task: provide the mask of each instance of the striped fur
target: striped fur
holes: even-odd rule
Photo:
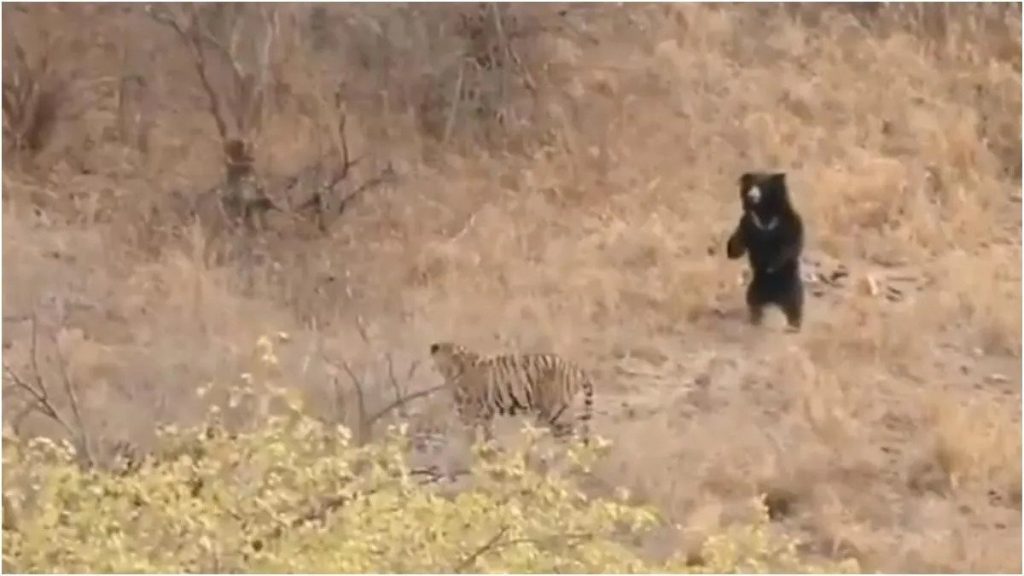
[[[488,439],[493,438],[493,419],[496,414],[513,416],[519,413],[533,413],[539,423],[550,427],[555,437],[564,438],[572,433],[574,426],[562,417],[579,391],[583,393],[583,409],[576,417],[584,444],[589,442],[589,422],[592,416],[593,386],[591,379],[581,368],[555,354],[530,354],[483,357],[455,343],[443,342],[432,344],[430,351],[435,367],[452,389],[458,415],[464,424],[471,427],[482,426]]]

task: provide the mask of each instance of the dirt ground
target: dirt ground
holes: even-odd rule
[[[232,236],[191,218],[192,205],[224,177],[222,142],[188,45],[139,5],[4,5],[4,89],[15,85],[16,43],[45,99],[29,131],[3,133],[3,333],[5,365],[26,375],[33,371],[30,320],[38,321],[37,370],[65,414],[63,365],[97,454],[119,439],[148,443],[156,422],[193,422],[203,406],[194,389],[209,381],[228,386],[249,368],[258,337],[274,334],[283,372],[322,416],[352,423],[356,408],[352,380],[362,383],[369,411],[440,382],[426,361],[430,342],[453,339],[483,351],[557,351],[590,369],[598,382],[596,432],[615,443],[596,480],[659,507],[680,529],[652,547],[670,551],[745,516],[750,496],[765,492],[778,529],[803,535],[812,554],[855,557],[869,571],[1012,572],[1021,571],[1021,4],[805,6],[709,5],[293,5],[276,7],[278,20],[247,15],[257,32],[275,25],[262,123],[254,135],[256,172],[278,205],[296,206],[284,181],[334,150],[327,94],[340,93],[354,165],[341,184],[344,210],[319,224],[294,210],[271,211],[261,230]],[[725,259],[725,240],[739,216],[738,177],[747,170],[784,170],[809,234],[803,262],[809,300],[801,333],[786,333],[780,313],[769,313],[762,327],[748,325],[743,304],[744,262]],[[404,415],[419,434],[445,431],[451,419],[445,396],[414,400],[381,421]],[[4,380],[4,417],[24,434],[60,432]],[[207,13],[211,35],[240,14]],[[217,82],[231,74],[208,58]]]

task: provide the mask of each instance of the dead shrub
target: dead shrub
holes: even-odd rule
[[[10,50],[11,58],[4,58],[4,72],[2,86],[3,132],[5,153],[13,152],[17,158],[26,153],[32,153],[40,150],[53,130],[63,103],[63,95],[68,87],[68,79],[55,71],[51,58],[52,39],[47,36],[41,41],[42,47],[30,55],[16,37]]]

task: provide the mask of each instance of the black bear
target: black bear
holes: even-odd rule
[[[735,230],[727,241],[727,257],[734,260],[748,253],[753,276],[747,290],[746,298],[751,324],[761,324],[764,305],[771,304],[779,306],[785,314],[789,326],[794,331],[800,329],[803,313],[803,287],[799,267],[799,260],[803,246],[803,222],[789,201],[785,173],[744,173],[740,179],[740,191],[743,213]]]

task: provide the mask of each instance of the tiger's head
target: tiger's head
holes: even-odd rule
[[[478,358],[477,354],[456,343],[450,342],[435,342],[430,347],[430,354],[435,368],[444,378],[449,379],[459,376],[474,361]]]

